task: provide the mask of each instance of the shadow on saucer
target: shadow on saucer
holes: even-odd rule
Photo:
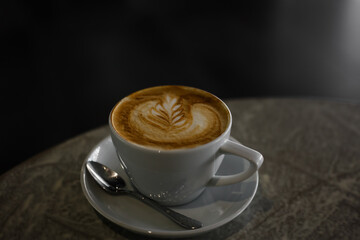
[[[188,204],[179,206],[181,209],[192,208],[202,207],[213,204],[217,202],[243,202],[247,201],[251,197],[256,186],[256,181],[252,181],[246,182],[225,186],[219,187],[207,187],[201,195],[197,198]]]

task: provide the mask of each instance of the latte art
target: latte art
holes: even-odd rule
[[[172,97],[168,95],[166,95],[165,100],[156,104],[154,108],[153,106],[148,114],[148,120],[153,122],[153,124],[154,124],[161,128],[166,128],[168,129],[182,126],[186,121],[184,117],[185,115],[184,116],[182,105],[178,103],[178,99],[176,97]]]
[[[120,136],[129,141],[146,146],[159,149],[173,149],[194,147],[211,141],[221,135],[225,130],[229,121],[229,114],[227,109],[221,101],[211,94],[201,90],[189,87],[175,86],[163,86],[142,90],[131,95],[119,102],[112,112],[111,119],[113,126]]]

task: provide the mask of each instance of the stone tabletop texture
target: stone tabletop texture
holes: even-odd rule
[[[245,211],[233,220],[219,228],[192,239],[353,239],[360,239],[360,104],[330,101],[299,99],[245,99],[226,101],[232,112],[234,121],[231,135],[246,145],[259,151],[264,155],[265,161],[259,172],[259,187],[254,199]],[[0,179],[0,239],[141,239],[148,238],[131,232],[106,221],[92,208],[83,194],[80,183],[80,169],[87,154],[97,143],[109,134],[109,127],[105,126],[80,135],[35,156],[2,175]]]

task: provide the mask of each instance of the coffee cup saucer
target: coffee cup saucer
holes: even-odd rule
[[[136,233],[142,234],[154,237],[188,237],[193,236],[207,232],[219,227],[231,221],[245,210],[252,200],[257,190],[259,178],[257,172],[243,182],[226,186],[216,187],[208,187],[204,191],[198,198],[187,204],[174,207],[172,209],[202,222],[204,226],[201,228],[193,230],[187,230],[182,228],[152,208],[130,196],[124,195],[117,196],[109,194],[100,188],[92,178],[86,169],[85,164],[88,161],[95,161],[100,162],[106,165],[120,173],[125,174],[119,162],[110,135],[95,146],[86,158],[81,169],[81,184],[84,195],[95,210],[108,220],[121,227]],[[233,174],[247,167],[247,161],[231,155],[226,155],[218,172],[219,175],[224,175]]]

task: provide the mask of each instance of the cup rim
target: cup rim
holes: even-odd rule
[[[112,123],[112,114],[114,110],[118,105],[125,97],[120,100],[115,104],[110,112],[108,119],[109,126],[113,136],[120,140],[124,143],[133,147],[138,148],[142,150],[154,152],[172,153],[183,152],[193,151],[202,149],[207,147],[213,144],[215,144],[221,141],[225,141],[224,137],[227,136],[231,129],[232,123],[232,115],[230,110],[226,103],[221,99],[215,95],[207,91],[197,88],[188,86],[176,85],[162,85],[158,86],[148,87],[150,88],[159,87],[173,86],[177,86],[189,88],[192,88],[203,91],[211,95],[221,102],[225,108],[229,116],[229,120],[226,128],[223,133],[216,138],[211,141],[204,144],[198,145],[193,147],[185,148],[167,149],[163,149],[142,145],[125,139],[117,132]],[[143,90],[148,88],[146,88],[133,92],[135,93]]]

